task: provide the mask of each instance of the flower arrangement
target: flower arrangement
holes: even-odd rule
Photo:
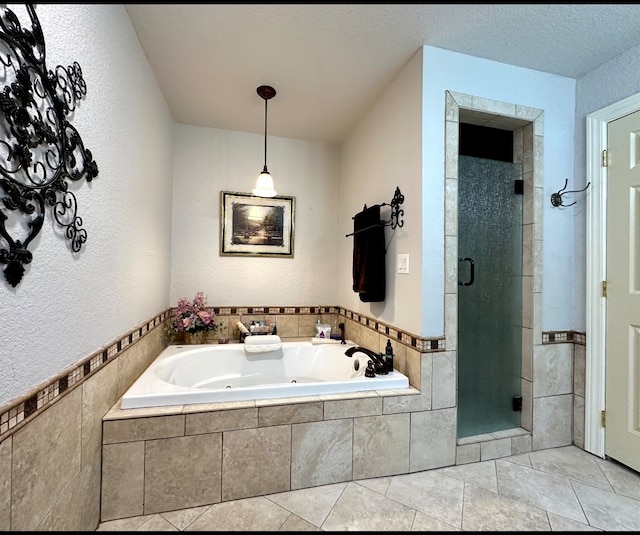
[[[173,327],[176,331],[184,333],[208,332],[218,330],[223,324],[215,321],[216,317],[212,310],[206,308],[206,297],[203,292],[197,292],[192,302],[185,298],[178,299],[176,312],[173,321]]]

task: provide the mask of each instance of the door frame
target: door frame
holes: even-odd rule
[[[606,224],[607,192],[607,167],[602,165],[603,151],[608,148],[607,141],[608,123],[634,112],[640,110],[640,92],[586,116],[586,167],[587,181],[591,183],[591,192],[587,206],[586,223],[586,306],[587,332],[585,382],[585,404],[584,449],[600,457],[605,458],[605,428],[601,426],[601,411],[605,409],[606,305],[606,299],[602,295],[602,281],[606,281]]]

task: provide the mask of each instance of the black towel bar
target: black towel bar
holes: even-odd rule
[[[404,202],[404,198],[398,186],[396,188],[394,196],[390,203],[381,203],[380,206],[391,206],[391,218],[389,221],[381,222],[378,224],[363,228],[345,235],[345,237],[353,236],[355,234],[361,232],[380,226],[391,226],[393,230],[397,227],[403,227],[404,222],[401,218],[404,212],[404,211],[398,207]],[[367,208],[366,203],[363,208],[364,212]],[[355,219],[354,215],[351,219]]]
[[[361,232],[367,231],[367,230],[381,226],[390,226],[392,222],[388,221],[386,222],[382,222],[378,224],[372,225],[366,227],[345,235],[345,237],[353,236],[354,235]]]

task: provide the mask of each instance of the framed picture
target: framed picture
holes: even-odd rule
[[[220,255],[254,256],[293,257],[294,243],[294,232],[295,198],[279,195],[272,198],[257,197],[247,193],[229,192],[221,191],[221,228]]]

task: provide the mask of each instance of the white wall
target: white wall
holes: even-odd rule
[[[637,46],[579,78],[576,83],[576,103],[575,158],[576,178],[580,180],[576,185],[576,190],[586,186],[586,116],[592,113],[640,92],[640,46]],[[586,259],[586,197],[590,192],[590,188],[582,196],[581,210],[576,211],[575,240],[575,250],[576,266],[583,269],[576,269],[576,280],[575,305],[579,315],[578,327],[585,331],[586,291],[585,271]]]
[[[337,240],[340,246],[339,293],[340,303],[349,309],[372,317],[417,335],[421,335],[421,277],[422,267],[421,236],[422,232],[421,183],[422,156],[421,152],[422,66],[422,51],[419,50],[343,144],[340,171],[340,204]],[[352,289],[353,237],[344,237],[353,231],[353,216],[362,210],[365,204],[369,207],[375,204],[391,203],[397,186],[401,189],[405,201],[400,207],[403,211],[403,226],[395,229],[385,228],[387,250],[385,259],[386,279],[386,297],[383,303],[363,303]],[[396,258],[399,253],[410,255],[410,274],[396,274]],[[390,207],[382,207],[381,215],[388,218]]]
[[[17,288],[10,287],[0,272],[0,405],[10,402],[168,307],[169,265],[171,226],[172,120],[123,5],[37,4],[36,11],[45,39],[47,68],[79,62],[87,87],[87,94],[68,121],[76,128],[98,165],[99,173],[91,184],[81,181],[72,186],[88,237],[80,254],[73,254],[48,210],[42,230],[30,247],[34,258]],[[31,27],[23,4],[10,4],[25,27]]]
[[[575,208],[554,208],[550,202],[550,195],[563,187],[565,179],[569,179],[569,189],[574,189],[574,134],[575,80],[425,46],[423,74],[424,101],[423,106],[423,187],[422,192],[423,236],[422,332],[423,336],[441,336],[444,332],[443,296],[444,292],[444,133],[445,91],[449,90],[484,98],[542,109],[544,113],[544,132],[543,265],[543,290],[542,330],[560,330],[577,328],[578,315],[573,303],[575,292],[583,290],[574,286],[576,271],[584,268],[575,266],[573,249]]]
[[[338,304],[337,286],[338,222],[337,217],[339,168],[339,149],[332,145],[269,136],[267,164],[279,195],[295,197],[294,258],[220,256],[220,191],[250,192],[264,163],[264,135],[178,124],[174,128],[173,235],[170,301],[174,306],[181,297],[193,298],[197,291],[205,292],[210,306],[329,306]]]

